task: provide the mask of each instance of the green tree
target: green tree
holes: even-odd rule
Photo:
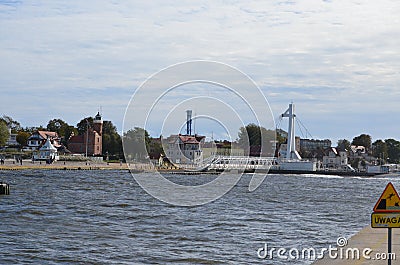
[[[57,134],[62,138],[61,143],[65,145],[67,145],[68,141],[72,134],[77,135],[78,131],[74,126],[70,125],[66,122],[61,119],[53,119],[48,122],[46,129],[49,131],[57,132]]]
[[[262,155],[267,156],[273,156],[275,149],[274,143],[276,139],[276,132],[273,130],[268,130],[261,126],[251,123],[244,127],[239,128],[238,138],[237,140],[239,145],[244,149],[246,154],[250,154],[256,156]],[[252,150],[256,150],[255,152]]]
[[[388,150],[387,145],[384,141],[380,140],[376,140],[372,145],[372,155],[380,160],[382,162],[380,163],[385,162],[385,160],[388,156]]]
[[[161,154],[165,156],[164,150],[162,144],[162,143],[159,139],[161,138],[151,138],[150,140],[148,152],[150,157],[153,158],[158,158]]]
[[[400,161],[400,142],[394,139],[386,139],[385,142],[387,146],[387,150],[389,161],[392,163],[399,163]]]
[[[64,130],[63,134],[62,141],[61,141],[63,145],[67,146],[69,138],[73,135],[78,135],[78,131],[74,126],[70,125],[69,125],[62,130]]]
[[[254,124],[248,124],[248,125],[244,127],[240,127],[238,135],[238,142],[240,146],[244,148],[248,148],[250,146],[260,145],[261,143],[261,134],[260,127]]]
[[[69,126],[66,122],[60,119],[53,119],[49,121],[46,127],[46,128],[48,131],[57,132],[58,135],[60,136],[64,136],[64,134],[65,128]]]
[[[88,127],[91,128],[93,128],[93,117],[87,117],[83,119],[77,124],[77,130],[79,135],[84,135]]]
[[[121,157],[123,152],[122,147],[122,140],[120,136],[117,131],[117,128],[113,125],[111,121],[105,121],[103,122],[102,135],[103,138],[102,143],[102,149],[104,154],[115,155]]]
[[[338,140],[337,147],[338,151],[350,151],[351,147],[351,142],[346,139],[340,139],[342,140]]]
[[[142,160],[148,157],[148,153],[150,141],[150,137],[148,133],[145,129],[139,127],[135,127],[135,128],[128,131],[123,135],[124,151],[125,155],[127,155],[126,160],[130,160],[131,161],[136,159],[141,160]]]
[[[5,145],[9,138],[9,131],[5,122],[4,121],[0,121],[0,146],[4,146]]]
[[[371,149],[372,139],[370,135],[364,134],[362,134],[358,136],[353,138],[352,145],[360,146],[364,146],[368,152]]]
[[[27,141],[30,136],[30,133],[22,131],[18,132],[18,133],[16,137],[16,140],[20,145],[22,147],[27,145]]]
[[[20,124],[18,121],[14,120],[11,117],[4,115],[2,116],[4,117],[0,118],[0,121],[4,122],[8,128],[10,128],[12,133],[16,133],[21,129],[21,125]]]

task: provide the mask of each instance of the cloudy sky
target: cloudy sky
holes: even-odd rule
[[[400,3],[396,1],[311,1],[123,1],[101,0],[72,1],[68,0],[34,1],[0,0],[0,114],[10,115],[24,126],[46,125],[51,118],[61,118],[74,125],[83,117],[95,115],[101,106],[104,119],[111,120],[121,131],[125,111],[132,94],[149,76],[173,64],[194,60],[209,60],[224,63],[241,70],[256,82],[269,102],[275,117],[286,110],[288,103],[295,102],[298,116],[314,138],[350,139],[361,133],[369,133],[375,138],[400,138]]]

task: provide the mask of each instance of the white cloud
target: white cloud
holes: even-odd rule
[[[391,132],[398,131],[400,122],[396,114],[399,100],[400,38],[399,18],[400,2],[387,0],[377,2],[343,1],[236,1],[227,3],[223,1],[126,1],[120,2],[104,0],[73,2],[64,0],[27,2],[9,1],[7,5],[0,3],[0,72],[1,112],[19,118],[28,126],[47,123],[48,106],[52,108],[51,113],[58,113],[67,120],[74,120],[81,113],[88,113],[88,108],[96,108],[101,105],[120,127],[128,95],[150,75],[171,64],[194,59],[209,59],[231,64],[248,74],[260,85],[268,97],[274,110],[283,111],[289,101],[294,100],[313,124],[311,117],[321,122],[328,116],[340,117],[340,124],[328,124],[314,127],[316,134],[334,137],[332,128],[340,126],[354,126],[355,133],[363,123],[372,131],[374,126],[369,124],[371,120],[386,119]],[[52,102],[61,102],[65,104],[53,103],[49,105],[39,103],[45,96]]]

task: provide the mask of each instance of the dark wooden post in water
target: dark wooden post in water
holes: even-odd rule
[[[0,183],[0,195],[9,195],[10,191],[9,184],[4,183]]]

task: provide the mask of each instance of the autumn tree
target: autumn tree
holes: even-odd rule
[[[22,147],[27,145],[27,141],[30,136],[30,133],[22,131],[18,132],[18,133],[16,137],[16,141],[20,144],[19,145]]]

